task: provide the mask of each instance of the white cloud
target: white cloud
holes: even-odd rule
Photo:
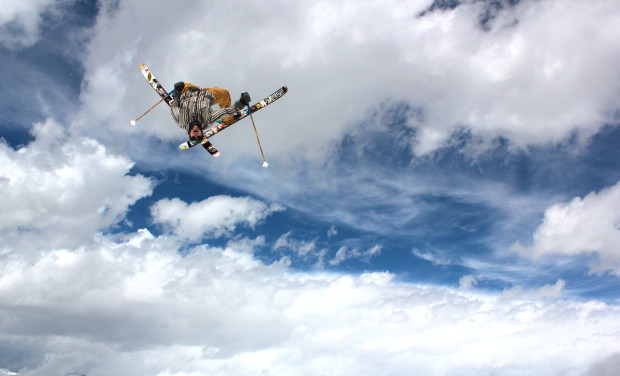
[[[505,7],[488,33],[477,25],[483,2],[466,3],[451,11],[437,11],[418,17],[429,1],[372,1],[337,3],[320,1],[309,4],[261,2],[246,4],[243,17],[231,3],[170,4],[155,1],[145,8],[139,2],[125,1],[113,12],[101,12],[85,64],[89,69],[82,95],[85,117],[104,119],[107,127],[122,135],[131,132],[147,133],[163,139],[180,141],[185,138],[164,107],[155,109],[136,129],[126,124],[158,100],[136,69],[138,63],[146,61],[167,88],[179,79],[205,86],[219,86],[229,89],[234,97],[247,89],[256,100],[285,84],[291,89],[283,99],[255,117],[267,155],[281,164],[298,163],[298,159],[324,162],[333,144],[382,103],[407,103],[420,111],[408,119],[409,126],[417,128],[416,137],[403,140],[413,144],[419,153],[427,153],[441,146],[455,129],[468,126],[474,134],[488,140],[502,135],[518,146],[563,141],[577,130],[588,137],[607,123],[618,106],[616,82],[620,77],[613,62],[620,57],[617,22],[620,10],[616,2],[521,1],[513,7]],[[257,153],[253,132],[243,125],[232,127],[214,139],[228,160]],[[183,28],[165,27],[181,17],[187,20]],[[200,25],[211,25],[207,34]],[[235,24],[235,32],[228,31]]]
[[[614,376],[620,368],[620,353],[616,353],[596,364],[592,366],[584,376]]]
[[[298,257],[305,257],[316,250],[316,241],[302,241],[291,238],[292,231],[289,231],[278,238],[273,247],[274,250],[282,249],[287,249],[296,251]]]
[[[533,236],[533,244],[529,246],[516,245],[512,248],[521,254],[535,259],[550,254],[560,254],[573,255],[595,253],[598,259],[590,267],[592,272],[599,273],[610,271],[614,274],[620,275],[620,182],[599,192],[592,192],[583,198],[577,197],[567,203],[558,203],[548,208],[545,212],[543,220]]]
[[[462,290],[468,290],[475,286],[478,281],[478,277],[476,276],[471,275],[467,275],[465,276],[460,278],[459,283],[459,289]]]
[[[538,300],[548,298],[556,298],[560,297],[566,283],[564,280],[558,279],[554,285],[547,285],[537,288],[529,289],[522,286],[516,286],[502,293],[502,299],[509,299],[516,300],[514,299],[527,300]]]
[[[226,247],[234,249],[238,251],[243,251],[251,253],[256,249],[264,246],[266,242],[265,237],[261,235],[254,239],[246,238],[247,237],[233,238],[232,240],[228,241]]]
[[[336,253],[333,259],[329,261],[329,265],[338,265],[348,260],[360,260],[364,262],[368,262],[373,257],[378,256],[381,252],[382,247],[379,245],[375,245],[369,249],[365,251],[361,251],[357,248],[350,248],[346,246],[340,247]]]
[[[593,369],[611,356],[618,341],[617,325],[620,309],[597,301],[584,302],[552,299],[563,287],[558,284],[531,291],[513,291],[513,298],[448,288],[399,283],[389,273],[369,273],[358,276],[293,272],[286,259],[268,266],[253,257],[255,247],[264,247],[265,237],[232,239],[224,249],[200,246],[185,250],[185,241],[198,234],[223,235],[242,225],[254,226],[277,208],[247,197],[218,196],[190,204],[178,199],[162,199],[152,206],[153,222],[165,225],[171,232],[158,237],[144,229],[130,234],[98,235],[101,229],[122,219],[127,207],[151,191],[153,183],[142,177],[127,175],[132,165],[127,159],[112,156],[94,140],[66,136],[59,125],[50,121],[35,126],[36,141],[16,152],[2,144],[3,190],[10,198],[2,203],[2,219],[4,247],[10,257],[0,257],[0,366],[25,376],[91,374],[197,375],[225,373],[235,375],[264,373],[297,375],[318,374],[329,367],[331,374],[400,374],[415,369],[426,374],[472,373],[491,374],[507,370],[530,374]],[[343,248],[338,262],[355,258],[368,259],[382,251],[378,245],[365,250]],[[286,233],[277,244],[302,252],[316,252],[311,242],[298,242]],[[19,241],[20,226],[26,223],[39,229],[38,236]],[[39,242],[32,252],[24,253],[22,246]]]
[[[324,267],[324,259],[328,251],[326,248],[318,249],[316,239],[310,241],[294,239],[292,236],[292,230],[278,237],[271,250],[281,252],[286,259],[295,260],[300,260],[304,262],[314,262],[314,267],[321,269]]]
[[[6,47],[15,49],[30,46],[39,40],[39,29],[42,19],[42,15],[59,7],[68,2],[65,0],[30,0],[26,1],[18,0],[5,0],[0,8],[0,44]]]
[[[289,269],[287,259],[267,266],[253,256],[255,248],[265,246],[265,237],[232,239],[223,249],[200,246],[187,250],[184,241],[229,234],[241,226],[254,226],[277,209],[256,199],[218,196],[190,204],[179,199],[163,199],[152,206],[153,221],[170,231],[158,238],[145,229],[125,235],[96,235],[123,218],[129,206],[152,191],[152,182],[140,176],[129,176],[132,160],[111,154],[122,149],[143,163],[165,169],[204,154],[154,152],[127,135],[153,134],[168,141],[182,137],[165,109],[158,108],[136,129],[126,123],[157,100],[136,69],[138,62],[148,62],[167,86],[180,79],[207,86],[224,86],[233,92],[270,93],[276,85],[289,84],[290,94],[256,119],[269,155],[284,164],[326,159],[325,151],[380,101],[405,101],[424,108],[425,117],[409,121],[423,134],[416,147],[421,153],[438,147],[454,125],[464,124],[488,138],[503,134],[519,145],[562,139],[576,127],[594,133],[614,105],[616,68],[607,61],[617,61],[617,6],[612,2],[521,2],[497,21],[491,34],[477,30],[477,4],[414,18],[429,2],[378,2],[249,3],[241,10],[234,3],[151,2],[148,8],[135,1],[120,1],[115,11],[101,13],[90,48],[82,109],[71,128],[100,139],[68,137],[52,120],[34,128],[38,140],[18,152],[0,144],[2,200],[0,210],[3,245],[0,261],[0,366],[25,375],[104,374],[125,375],[283,374],[294,375],[406,374],[414,369],[421,374],[577,374],[606,370],[617,364],[619,306],[561,298],[564,282],[533,289],[518,286],[501,294],[472,291],[476,278],[463,278],[460,289],[400,283],[386,272],[350,276],[334,273],[297,273]],[[235,126],[215,139],[224,156],[207,164],[222,175],[251,174],[250,183],[269,178],[272,171],[250,172],[230,162],[256,149],[253,133]],[[384,183],[397,195],[381,202],[407,207],[390,215],[403,224],[415,217],[413,201],[402,202],[403,191],[411,201],[431,183],[406,180]],[[332,262],[371,257],[382,251],[378,245],[367,250],[343,248]],[[278,245],[306,254],[316,251],[314,243],[298,241],[285,234]],[[606,191],[579,200],[589,211],[610,200]],[[308,181],[329,191],[332,180],[308,176]],[[366,199],[381,198],[385,190],[365,187]],[[329,216],[350,215],[338,201]],[[419,252],[419,256],[438,263],[439,255]],[[306,188],[292,198],[314,199]],[[280,192],[298,182],[283,179]],[[520,19],[516,27],[505,27],[512,16]],[[372,213],[377,226],[382,226],[382,213]],[[571,217],[580,211],[557,205]],[[247,189],[265,190],[264,186],[250,184]]]
[[[25,358],[18,368],[0,355],[0,366],[27,376],[71,373],[98,374],[194,375],[227,373],[232,375],[269,374],[307,375],[320,373],[329,367],[331,375],[367,374],[371,375],[402,374],[414,369],[425,374],[481,374],[513,373],[551,375],[564,372],[580,374],[611,357],[617,349],[619,308],[595,301],[556,300],[547,293],[545,301],[529,295],[526,299],[508,299],[504,296],[449,288],[399,283],[389,273],[367,273],[356,277],[337,274],[294,273],[281,263],[266,265],[253,258],[252,252],[202,247],[193,248],[186,257],[180,257],[173,239],[153,236],[143,229],[120,242],[103,237],[98,248],[86,250],[58,250],[41,253],[36,262],[24,263],[18,257],[1,261],[0,283],[0,348],[19,346]]]
[[[4,239],[2,247],[19,249],[23,251],[61,247],[75,247],[91,240],[93,233],[104,229],[122,220],[129,206],[151,193],[153,183],[145,177],[127,175],[134,164],[125,158],[109,154],[104,146],[89,138],[73,138],[62,127],[52,120],[35,124],[32,132],[36,139],[27,146],[15,151],[3,143],[0,144],[0,185],[3,195],[0,205],[0,230]]]
[[[439,252],[425,251],[415,248],[411,253],[415,256],[419,258],[427,261],[435,265],[449,265],[454,263],[454,261],[446,258],[442,256]]]
[[[188,240],[199,240],[206,236],[215,238],[231,233],[240,225],[245,225],[253,227],[274,211],[282,209],[276,205],[268,205],[260,201],[247,197],[233,197],[220,195],[211,197],[202,201],[189,204],[177,198],[160,200],[151,207],[151,212],[154,222],[163,225],[169,232]]]

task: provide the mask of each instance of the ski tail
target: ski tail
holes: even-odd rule
[[[220,154],[220,152],[208,141],[206,141],[206,142],[202,144],[203,148],[211,155],[214,157],[218,157]]]

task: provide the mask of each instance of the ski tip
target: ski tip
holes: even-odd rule
[[[220,152],[219,151],[217,152],[211,155],[214,157],[219,157],[220,156]]]
[[[262,166],[262,167],[266,168],[270,165],[265,161]]]
[[[133,127],[134,126],[136,125],[136,121],[135,120],[131,120],[130,123]]]
[[[288,91],[288,87],[287,86],[283,86],[283,89],[285,93]]]

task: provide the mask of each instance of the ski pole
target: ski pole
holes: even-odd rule
[[[130,121],[131,125],[135,126],[137,121],[138,121],[163,101],[164,101],[165,98],[163,98],[154,105],[150,108],[144,113],[136,119]]]
[[[255,125],[250,107],[248,105],[248,111],[255,133],[259,147],[263,161],[263,167],[266,168],[268,167],[268,164],[265,158],[262,147],[260,141],[256,126]]]

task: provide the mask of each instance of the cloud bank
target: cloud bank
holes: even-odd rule
[[[516,147],[561,142],[580,134],[585,141],[607,123],[616,121],[619,72],[614,62],[620,57],[618,18],[620,11],[614,2],[521,1],[511,6],[506,3],[485,29],[478,20],[485,11],[486,2],[463,2],[459,7],[428,12],[429,0],[402,2],[341,2],[317,1],[300,6],[283,2],[248,3],[240,13],[233,4],[189,2],[170,7],[167,2],[154,2],[146,9],[138,2],[122,2],[112,11],[101,11],[85,64],[93,69],[85,79],[84,114],[96,115],[117,132],[134,132],[126,124],[156,101],[135,67],[141,62],[147,62],[166,87],[179,79],[205,86],[218,86],[230,89],[234,97],[246,89],[257,99],[284,84],[291,89],[282,102],[260,116],[271,157],[286,159],[303,152],[305,158],[322,160],[331,146],[383,104],[406,103],[414,109],[404,121],[415,131],[405,139],[419,155],[442,148],[454,132],[464,127],[488,142],[502,136]],[[163,108],[146,120],[150,134],[166,140],[182,137]],[[216,139],[236,156],[255,149],[251,133],[230,129],[229,136]],[[186,18],[183,28],[160,28],[169,19]],[[238,26],[233,33],[225,25],[233,21]],[[137,13],[150,22],[134,22]],[[105,108],[120,108],[112,115]]]
[[[60,126],[51,121],[36,125],[36,141],[19,151],[2,146],[3,185],[10,199],[2,202],[3,249],[0,255],[0,367],[27,376],[74,373],[91,375],[126,374],[181,376],[224,373],[233,375],[268,374],[312,375],[328,372],[333,375],[365,374],[378,375],[418,372],[431,375],[464,374],[583,374],[611,367],[617,356],[619,307],[594,300],[581,301],[563,297],[564,281],[537,288],[516,287],[503,293],[487,293],[473,289],[473,283],[464,283],[458,288],[402,283],[389,273],[362,273],[358,275],[319,272],[303,273],[290,269],[288,257],[267,265],[255,256],[256,247],[264,247],[264,238],[248,239],[238,233],[239,226],[255,225],[268,219],[274,208],[256,199],[216,196],[191,204],[178,199],[159,200],[151,206],[152,222],[167,225],[169,230],[157,236],[146,229],[130,232],[114,232],[114,224],[124,220],[129,207],[153,190],[153,182],[138,175],[130,175],[131,162],[108,153],[96,140],[63,139]],[[315,249],[309,242],[295,242],[284,233],[275,247],[302,254]],[[200,217],[187,221],[169,207],[209,212],[222,220],[217,223]],[[224,247],[209,246],[208,239],[221,233],[236,239]],[[371,257],[382,250],[377,245],[366,251],[345,248],[339,259],[358,253]],[[36,236],[21,237],[25,221],[35,225]],[[204,232],[208,241],[192,246],[198,239],[187,234]],[[37,242],[37,248],[24,253],[28,240]],[[54,204],[57,199],[65,203],[62,211]]]
[[[529,294],[510,292],[500,296],[447,288],[397,283],[389,273],[368,273],[357,276],[295,273],[282,264],[263,265],[246,252],[200,246],[181,258],[170,241],[142,230],[119,242],[104,241],[97,249],[43,252],[36,262],[26,265],[17,259],[5,262],[0,280],[2,314],[0,344],[3,349],[19,350],[23,358],[8,364],[7,351],[3,351],[2,363],[25,375],[65,374],[74,372],[92,375],[135,373],[147,375],[254,374],[276,374],[307,375],[327,372],[334,375],[359,374],[379,375],[418,372],[431,375],[461,374],[532,373],[552,376],[559,373],[583,374],[590,366],[614,354],[619,339],[617,331],[618,308],[594,301],[586,302],[555,299],[562,283]]]

